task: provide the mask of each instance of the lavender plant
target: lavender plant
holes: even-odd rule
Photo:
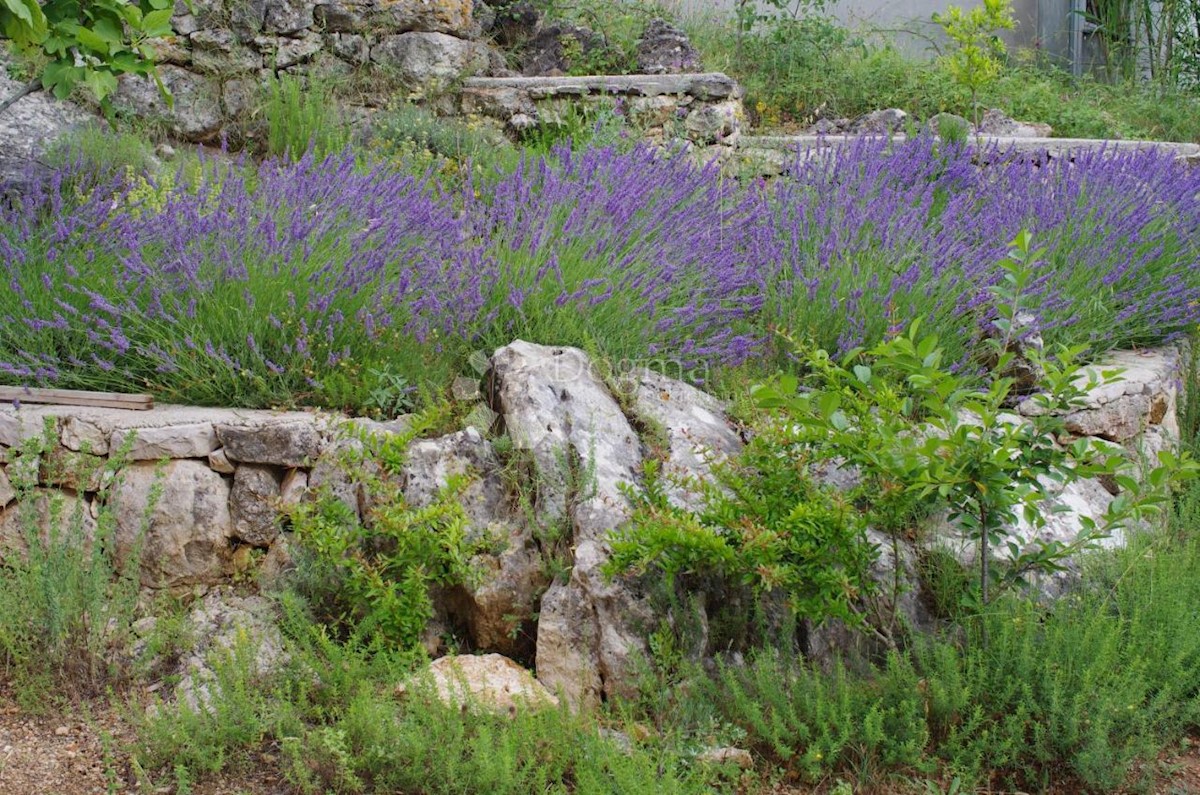
[[[894,146],[869,141],[800,161],[775,185],[740,185],[710,168],[648,148],[559,150],[454,190],[403,164],[361,165],[354,153],[253,166],[212,161],[175,174],[81,179],[77,163],[58,167],[30,196],[0,211],[0,324],[0,380],[11,383],[102,389],[140,389],[185,402],[253,405],[313,404],[368,411],[384,377],[436,382],[463,368],[468,354],[521,337],[543,343],[580,345],[615,359],[671,358],[684,366],[772,366],[780,326],[835,352],[873,344],[920,316],[944,342],[949,361],[969,366],[983,331],[1007,241],[1027,227],[1047,246],[1046,265],[1028,291],[1028,306],[1049,343],[1104,347],[1153,343],[1184,331],[1200,317],[1200,175],[1149,152],[1103,153],[1044,163],[917,140]]]

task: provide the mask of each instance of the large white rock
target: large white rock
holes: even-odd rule
[[[117,105],[145,119],[156,119],[165,122],[178,137],[193,141],[208,141],[219,134],[223,121],[220,110],[221,87],[217,78],[197,74],[177,66],[165,65],[159,67],[159,75],[163,83],[169,90],[173,100],[170,105],[153,79],[137,75],[125,75],[120,81],[115,101]]]
[[[168,425],[159,427],[141,428],[129,432],[118,431],[114,433],[113,444],[121,443],[120,437],[125,433],[132,433],[132,440],[127,457],[134,461],[146,460],[196,458],[206,458],[218,448],[217,436],[213,425],[209,422],[180,425]]]
[[[557,707],[559,700],[525,669],[510,659],[498,654],[447,656],[434,660],[425,674],[435,696],[446,705],[466,711],[477,708],[512,716],[523,710],[538,710]],[[403,683],[396,688],[399,696],[421,687],[421,677],[414,681]]]
[[[50,543],[79,542],[87,548],[94,539],[97,526],[88,502],[85,497],[71,491],[48,488],[36,488],[30,492],[24,502],[13,502],[5,508],[0,508],[0,557],[9,552],[23,553],[27,551],[30,532],[36,532],[38,538],[43,545]]]
[[[20,99],[0,116],[0,186],[22,186],[35,173],[31,170],[39,167],[37,160],[58,139],[70,129],[100,120],[71,103],[57,100],[49,92],[39,91]],[[0,52],[0,99],[8,98],[22,88],[22,83],[7,77],[8,54],[6,49]]]
[[[633,373],[631,386],[633,392],[632,413],[651,428],[650,432],[662,434],[667,449],[661,451],[666,457],[663,473],[667,478],[667,498],[677,507],[697,510],[704,506],[703,495],[697,487],[697,481],[710,481],[713,476],[713,465],[738,453],[742,447],[742,440],[729,424],[721,401],[685,383],[652,371],[643,369]]]
[[[650,618],[648,606],[620,580],[609,581],[600,570],[609,558],[608,535],[630,519],[631,507],[621,488],[637,483],[641,461],[640,442],[620,408],[582,350],[517,341],[496,351],[491,362],[496,402],[515,447],[531,452],[538,471],[540,522],[569,522],[574,556],[569,585],[552,588],[543,599],[538,626],[537,670],[540,680],[553,690],[561,690],[573,707],[594,707],[597,678],[607,696],[630,690],[636,665],[646,649],[639,628]],[[590,613],[595,615],[594,632],[577,621]]]
[[[1084,368],[1077,379],[1076,385],[1085,391],[1083,406],[1065,417],[1068,430],[1078,435],[1099,437],[1116,442],[1126,442],[1138,435],[1149,425],[1161,425],[1177,438],[1179,431],[1176,413],[1177,386],[1181,373],[1178,351],[1170,347],[1139,351],[1116,351],[1106,354],[1097,362]],[[1017,408],[1023,415],[1033,416],[1041,410],[1032,399],[1027,399]],[[1104,377],[1113,373],[1117,374],[1115,378]],[[1088,387],[1092,381],[1098,385]]]
[[[402,85],[411,92],[423,92],[444,88],[464,78],[485,73],[489,68],[493,56],[486,45],[440,33],[410,32],[385,36],[371,50],[372,61],[393,71]]]
[[[283,668],[288,658],[276,620],[272,602],[261,596],[239,597],[225,591],[214,591],[194,606],[187,618],[189,645],[183,652],[176,673],[180,680],[175,690],[176,697],[195,710],[209,710],[213,695],[220,689],[220,680],[214,669],[234,655],[248,663],[249,675],[262,682]]]
[[[116,520],[116,545],[118,556],[123,562],[139,554],[141,583],[149,587],[166,587],[219,582],[227,573],[231,553],[230,541],[234,536],[229,507],[230,483],[203,462],[179,459],[160,466],[150,462],[133,464],[122,472],[111,494],[111,504]]]

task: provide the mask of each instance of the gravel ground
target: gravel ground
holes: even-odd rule
[[[176,789],[170,786],[149,790],[138,786],[127,753],[132,741],[132,733],[117,711],[102,702],[79,704],[67,710],[56,710],[41,714],[30,714],[16,704],[9,689],[0,683],[0,793],[7,795],[136,795],[171,795]],[[263,759],[248,772],[201,782],[191,788],[192,795],[292,795],[268,759]]]

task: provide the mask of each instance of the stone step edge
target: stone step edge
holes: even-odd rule
[[[541,93],[545,95],[594,93],[635,94],[650,96],[665,94],[699,94],[714,98],[740,96],[740,86],[726,74],[718,72],[705,73],[616,75],[511,77],[471,77],[462,82],[463,91],[498,89],[511,89]]]
[[[1108,139],[1021,137],[985,135],[971,138],[972,142],[977,140],[986,146],[994,145],[1003,151],[1016,152],[1044,152],[1050,154],[1100,150],[1117,151],[1138,151],[1148,149],[1156,149],[1174,152],[1180,159],[1190,160],[1200,157],[1200,144],[1184,142]],[[768,149],[772,150],[828,148],[850,144],[862,138],[872,139],[885,138],[889,136],[865,134],[861,135],[835,135],[829,136],[807,135],[784,136],[742,135],[737,142],[737,149]],[[906,141],[907,135],[891,135],[891,140],[898,142]]]

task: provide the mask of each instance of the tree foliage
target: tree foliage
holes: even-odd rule
[[[17,49],[42,64],[36,83],[62,100],[82,86],[98,101],[106,114],[110,111],[110,98],[117,88],[117,77],[123,74],[152,75],[165,95],[166,90],[157,74],[154,41],[173,34],[171,21],[174,10],[173,0],[53,0],[41,4],[36,0],[0,0],[0,32],[14,43]]]

